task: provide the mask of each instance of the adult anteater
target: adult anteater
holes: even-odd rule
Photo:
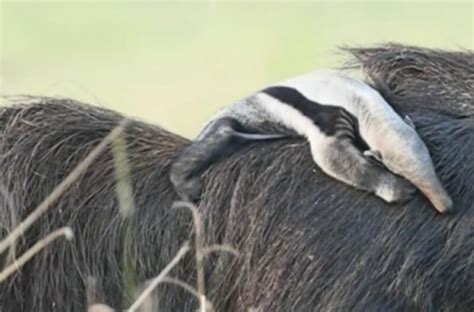
[[[375,86],[398,111],[409,114],[429,149],[441,179],[453,198],[456,212],[450,216],[440,216],[431,209],[428,202],[420,196],[402,206],[390,206],[375,197],[357,191],[323,175],[313,163],[307,144],[302,140],[255,144],[212,167],[204,176],[204,197],[201,208],[205,217],[206,241],[210,243],[228,243],[240,251],[240,257],[224,256],[209,258],[206,265],[207,295],[218,311],[246,311],[251,307],[269,311],[471,311],[474,307],[474,57],[471,52],[445,52],[393,45],[378,48],[350,50]],[[132,222],[123,220],[118,211],[115,177],[111,154],[104,153],[26,234],[17,247],[17,253],[50,230],[63,225],[72,225],[76,238],[72,244],[59,242],[34,258],[17,274],[0,286],[0,311],[83,311],[87,303],[86,282],[89,276],[96,277],[100,300],[116,308],[121,307],[126,286],[134,277],[139,281],[153,277],[169,262],[192,230],[190,218],[186,212],[169,209],[176,198],[168,179],[168,169],[176,154],[188,144],[187,140],[148,124],[132,121],[126,129],[127,148],[137,212]],[[24,218],[119,121],[121,116],[113,112],[68,100],[47,98],[22,98],[19,105],[0,109],[0,166],[5,206],[0,209],[1,234],[3,238],[13,224]],[[158,287],[160,311],[193,311],[198,307],[195,299],[173,284]],[[190,256],[172,271],[172,275],[194,284],[194,259]],[[136,267],[133,278],[121,274],[124,268]]]

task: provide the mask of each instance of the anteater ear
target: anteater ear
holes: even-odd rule
[[[405,115],[403,119],[405,122],[407,124],[412,128],[416,130],[415,124],[414,123],[411,118],[407,115]]]
[[[367,150],[363,152],[363,155],[367,158],[369,158],[381,163],[383,163],[382,156],[380,152],[378,151],[371,150]]]

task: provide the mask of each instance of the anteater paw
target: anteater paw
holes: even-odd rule
[[[402,203],[406,202],[412,198],[416,192],[416,187],[408,181],[402,178],[391,173],[388,173],[384,179],[380,183],[377,187],[375,194],[381,198],[385,201],[389,203]]]

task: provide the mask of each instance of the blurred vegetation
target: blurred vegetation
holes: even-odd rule
[[[8,94],[16,93],[66,96],[107,107],[157,123],[173,131],[189,136],[195,135],[205,121],[219,108],[267,84],[315,68],[336,66],[345,59],[336,53],[338,45],[346,44],[359,46],[391,41],[441,48],[474,48],[474,1],[419,2],[409,1],[388,2],[382,1],[268,2],[165,2],[59,1],[49,2],[2,1],[1,5],[0,42],[1,92]]]

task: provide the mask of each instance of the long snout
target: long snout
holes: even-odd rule
[[[436,181],[430,181],[429,185],[424,185],[419,187],[420,191],[427,197],[437,211],[443,214],[451,212],[453,209],[453,202],[452,200],[438,179],[436,177]]]
[[[410,130],[409,135],[396,137],[392,142],[394,143],[383,156],[384,162],[390,170],[400,175],[409,181],[424,194],[438,212],[443,213],[447,213],[453,210],[453,202],[437,176],[430,154],[425,144],[418,136],[416,132]],[[391,148],[395,146],[398,148]]]

